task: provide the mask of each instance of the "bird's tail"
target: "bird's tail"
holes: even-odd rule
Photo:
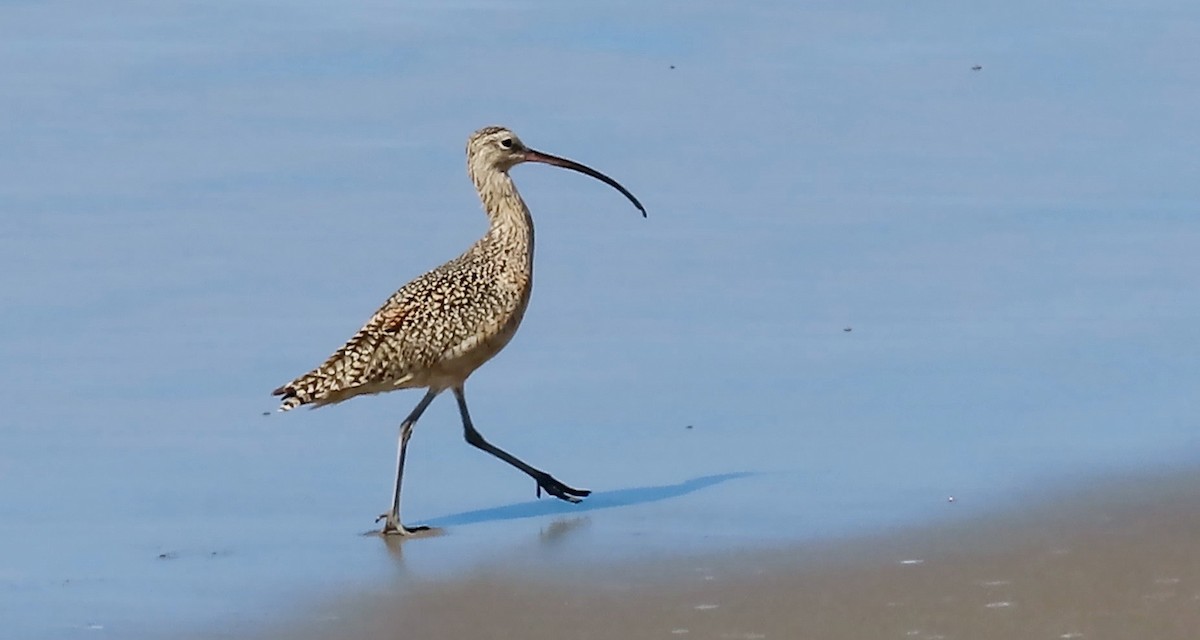
[[[301,391],[296,388],[293,382],[275,389],[272,393],[273,396],[282,396],[280,407],[278,409],[279,412],[288,411],[312,401],[301,396]]]
[[[346,389],[339,379],[330,375],[325,371],[326,365],[322,366],[299,377],[273,391],[272,395],[282,397],[278,412],[288,411],[300,406],[308,405],[314,408],[338,402],[347,398]]]
[[[310,405],[317,407],[336,403],[363,392],[362,385],[370,381],[365,375],[365,366],[357,363],[367,358],[362,355],[365,348],[360,346],[360,337],[356,338],[333,354],[321,365],[273,391],[273,395],[283,397],[278,411],[287,411],[303,405]]]
[[[304,384],[305,379],[301,377],[292,381],[273,391],[271,391],[271,395],[278,395],[283,396],[280,402],[280,411],[291,411],[295,408],[313,402],[312,384]]]

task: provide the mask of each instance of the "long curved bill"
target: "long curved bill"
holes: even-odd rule
[[[613,179],[596,170],[571,160],[534,150],[528,148],[524,153],[524,160],[532,162],[543,163],[573,170],[599,180],[616,189],[629,199],[641,213],[643,217],[647,217],[646,210],[634,195]]]

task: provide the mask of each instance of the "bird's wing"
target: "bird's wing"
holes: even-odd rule
[[[427,370],[437,364],[445,354],[479,332],[486,321],[485,305],[496,295],[486,283],[471,282],[462,270],[454,269],[455,263],[451,262],[421,276],[401,288],[386,301],[355,335],[318,367],[275,390],[275,395],[283,396],[282,411],[305,404],[322,405],[341,401],[368,387],[380,390],[400,387],[418,372]]]

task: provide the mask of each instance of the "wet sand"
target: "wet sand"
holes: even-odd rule
[[[902,638],[941,639],[1124,638],[1195,639],[1200,634],[1200,471],[1189,471],[1128,479],[1053,498],[1029,501],[1004,513],[941,528],[884,533],[858,540],[805,544],[784,548],[661,559],[622,566],[533,566],[518,557],[500,560],[463,578],[414,581],[386,593],[364,594],[310,608],[295,626],[268,636],[295,638],[549,639],[737,638]]]

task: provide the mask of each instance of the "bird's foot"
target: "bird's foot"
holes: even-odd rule
[[[534,478],[537,483],[537,495],[540,499],[543,489],[547,493],[552,496],[571,503],[578,503],[585,497],[589,496],[592,491],[584,489],[576,489],[568,486],[543,471],[540,475],[535,475]]]
[[[375,522],[385,521],[385,523],[382,529],[379,533],[385,536],[409,536],[432,530],[431,527],[422,525],[413,527],[406,526],[401,523],[389,513],[384,513],[376,518]]]

